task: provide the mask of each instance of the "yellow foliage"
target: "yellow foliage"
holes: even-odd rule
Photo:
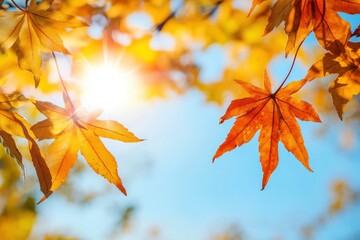
[[[1,238],[5,240],[20,239],[26,239],[29,235],[32,229],[35,222],[36,218],[35,212],[31,211],[22,211],[24,212],[20,212],[18,216],[0,216],[0,226]]]

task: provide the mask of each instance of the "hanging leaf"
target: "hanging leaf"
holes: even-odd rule
[[[337,11],[340,11],[348,13],[359,13],[360,11],[359,2],[324,0],[278,0],[274,5],[268,20],[268,24],[265,30],[266,35],[283,22],[285,22],[285,31],[288,36],[288,39],[285,51],[286,55],[295,47],[298,47],[303,40],[313,31],[320,45],[331,52],[339,54],[343,49],[351,35],[350,28],[350,24],[338,15]]]
[[[55,191],[60,187],[67,177],[69,171],[75,163],[77,158],[77,154],[79,150],[92,169],[98,174],[102,176],[117,187],[122,192],[126,195],[126,191],[117,172],[117,164],[115,158],[106,148],[99,137],[103,137],[126,142],[139,142],[141,140],[119,123],[115,121],[105,120],[96,120],[100,113],[90,113],[79,107],[75,108],[69,98],[64,94],[65,109],[52,104],[48,102],[34,101],[36,108],[48,118],[36,124],[31,128],[34,132],[37,138],[41,140],[55,138],[54,142],[50,145],[46,153],[47,163],[51,172],[52,180],[51,191]]]
[[[36,0],[31,0],[29,5],[26,9],[22,9],[20,6],[16,5],[19,12],[0,10],[0,24],[1,28],[0,41],[0,49],[8,49],[14,45],[17,52],[19,67],[22,69],[30,71],[34,77],[36,87],[38,86],[40,79],[41,71],[40,69],[42,61],[40,53],[42,47],[52,51],[57,51],[67,54],[71,54],[64,46],[62,41],[57,32],[62,29],[86,26],[86,24],[75,18],[57,11],[50,10],[50,2],[44,1],[37,5]]]
[[[360,72],[359,68],[360,64],[360,43],[355,43],[349,42],[345,49],[345,51],[339,55],[330,53],[326,53],[322,59],[317,62],[309,69],[306,79],[311,80],[329,75],[330,74],[338,74],[337,78],[330,84],[329,91],[331,94],[333,99],[333,103],[340,119],[342,119],[344,110],[347,103],[356,95],[360,94]]]
[[[220,123],[235,116],[238,116],[225,141],[219,147],[213,158],[213,161],[225,153],[250,141],[258,130],[260,130],[259,143],[260,160],[263,172],[262,189],[264,189],[271,175],[276,168],[279,160],[278,153],[278,144],[280,140],[283,143],[286,149],[292,153],[309,171],[312,171],[309,165],[309,158],[300,129],[295,117],[301,120],[306,121],[320,122],[319,116],[310,104],[306,102],[290,96],[297,92],[306,84],[306,80],[293,82],[282,88],[272,93],[270,80],[265,70],[264,83],[264,89],[255,86],[249,83],[239,80],[235,80],[239,85],[250,94],[250,97],[239,99],[232,101],[224,115],[220,119]]]

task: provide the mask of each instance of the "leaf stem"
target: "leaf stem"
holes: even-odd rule
[[[302,45],[304,41],[303,39],[299,45],[296,51],[290,68],[286,76],[281,84],[273,94],[275,96],[278,92],[283,86],[289,77],[292,71],[298,54],[299,50]]]
[[[184,3],[184,1],[181,1],[180,5],[175,8],[163,21],[153,27],[152,32],[158,31],[156,32],[161,32],[166,23],[171,19],[175,17],[175,16],[182,7]]]
[[[21,11],[22,12],[24,12],[26,10],[24,9],[17,4],[14,0],[11,0],[11,1],[17,9]]]
[[[55,54],[54,51],[52,51],[52,55],[54,59],[58,74],[60,80],[63,88],[64,90],[65,96],[69,101],[71,105],[72,111],[73,112],[75,112],[75,108],[72,102],[68,92],[64,81],[61,75],[58,62]]]
[[[218,0],[212,8],[205,16],[205,18],[208,18],[212,16],[220,6],[225,0]]]

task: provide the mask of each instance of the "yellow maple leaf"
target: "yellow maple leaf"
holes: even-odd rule
[[[48,118],[38,123],[31,128],[34,132],[37,138],[41,140],[55,138],[55,140],[49,147],[46,153],[46,159],[52,178],[52,182],[51,191],[55,191],[60,187],[67,177],[69,171],[76,161],[79,149],[87,162],[94,171],[118,187],[118,189],[126,195],[126,191],[117,172],[117,164],[115,158],[106,148],[99,137],[103,137],[126,142],[135,142],[142,141],[117,121],[109,120],[96,120],[100,113],[90,113],[79,107],[75,107],[66,94],[64,94],[65,109],[48,102],[34,101],[36,108]]]
[[[62,29],[86,26],[86,24],[72,16],[67,15],[60,12],[51,10],[49,2],[43,1],[38,5],[35,0],[31,0],[29,4],[27,0],[25,10],[13,2],[16,7],[19,11],[14,12],[6,10],[0,10],[0,24],[2,31],[0,37],[0,49],[4,50],[8,49],[14,45],[18,56],[18,63],[20,68],[29,71],[33,74],[35,82],[35,86],[38,86],[40,79],[41,72],[40,69],[42,61],[40,52],[43,47],[49,50],[69,54],[69,51],[65,48],[61,39],[57,32]]]

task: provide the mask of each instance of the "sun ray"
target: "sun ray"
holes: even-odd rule
[[[140,86],[138,76],[139,67],[135,66],[130,66],[123,63],[123,54],[118,55],[115,59],[110,59],[109,54],[104,52],[104,58],[102,62],[90,62],[86,59],[83,60],[85,68],[80,78],[80,99],[83,106],[88,109],[94,109],[99,108],[112,111],[121,108],[127,107],[133,104],[140,95]]]

